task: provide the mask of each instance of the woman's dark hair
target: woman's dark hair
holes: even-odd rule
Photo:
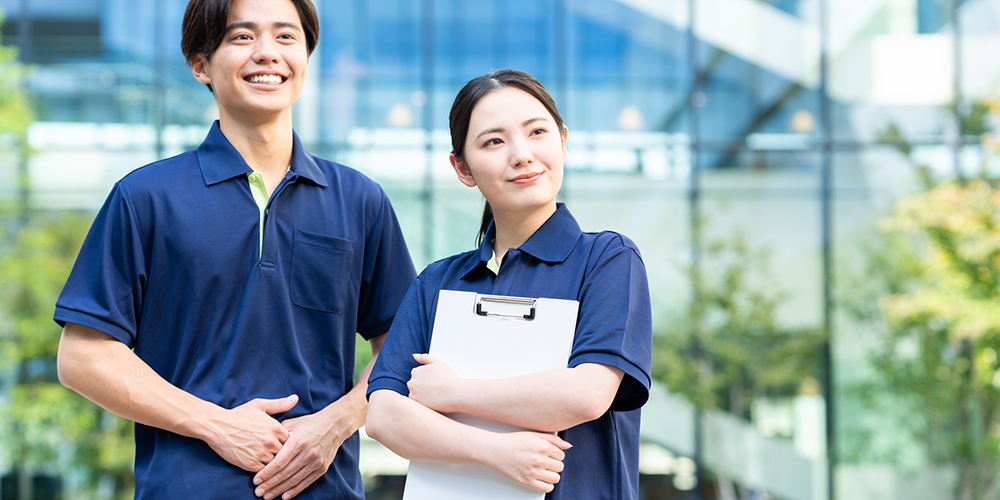
[[[540,82],[525,72],[512,69],[505,69],[491,72],[469,81],[459,92],[455,99],[450,112],[449,121],[453,153],[457,159],[464,161],[463,157],[472,111],[479,100],[488,93],[507,87],[516,87],[536,98],[552,116],[561,134],[565,133],[564,123],[552,97]],[[477,240],[477,245],[481,243],[493,218],[493,211],[486,201]]]
[[[183,17],[181,49],[186,61],[190,64],[198,54],[203,54],[208,59],[220,46],[226,33],[228,16],[232,0],[190,0]],[[319,23],[316,11],[310,0],[290,0],[297,9],[305,38],[308,54],[312,53],[318,41],[319,31]],[[211,84],[207,86],[212,90]]]

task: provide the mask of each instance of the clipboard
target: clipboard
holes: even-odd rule
[[[574,337],[579,303],[573,300],[497,296],[449,290],[440,290],[429,353],[447,363],[461,378],[507,378],[547,370],[567,367]],[[471,498],[493,500],[543,500],[546,494],[512,483],[488,467],[412,461],[409,466],[402,500],[466,500]],[[512,432],[526,429],[459,413],[445,415],[463,423],[495,432]]]

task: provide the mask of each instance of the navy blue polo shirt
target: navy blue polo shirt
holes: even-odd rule
[[[651,362],[651,309],[645,268],[636,245],[626,237],[613,232],[584,233],[563,203],[556,211],[522,246],[508,250],[496,276],[486,267],[493,254],[491,243],[496,229],[491,225],[479,249],[434,262],[417,277],[405,297],[369,379],[368,394],[380,389],[389,389],[406,396],[410,371],[417,366],[411,354],[428,352],[439,290],[443,289],[512,296],[537,297],[578,300],[580,304],[569,368],[584,363],[596,363],[621,369],[625,375],[609,411],[596,420],[575,426],[559,434],[574,446],[567,451],[560,482],[546,498],[551,500],[602,499],[638,499],[638,457],[640,408],[648,398]]]
[[[54,320],[92,327],[123,342],[168,382],[198,397],[230,409],[256,398],[279,398],[294,393],[300,397],[294,409],[275,417],[281,420],[317,412],[352,389],[356,332],[368,339],[386,333],[415,272],[393,209],[380,186],[353,169],[310,156],[295,135],[290,171],[270,196],[260,245],[260,213],[246,178],[251,169],[215,123],[200,148],[135,170],[117,183],[97,216],[56,306]],[[201,441],[137,423],[136,427],[136,499],[221,498],[253,498],[252,474],[227,463]],[[344,443],[329,471],[297,498],[365,498],[358,463],[359,441],[356,433]]]

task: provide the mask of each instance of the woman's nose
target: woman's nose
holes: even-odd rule
[[[532,163],[533,159],[533,153],[528,142],[522,139],[510,140],[511,156],[510,162],[512,166],[521,166]]]

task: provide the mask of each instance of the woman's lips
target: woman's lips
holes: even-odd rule
[[[541,176],[541,172],[534,172],[520,175],[510,180],[517,184],[525,184],[530,183],[534,181]]]

